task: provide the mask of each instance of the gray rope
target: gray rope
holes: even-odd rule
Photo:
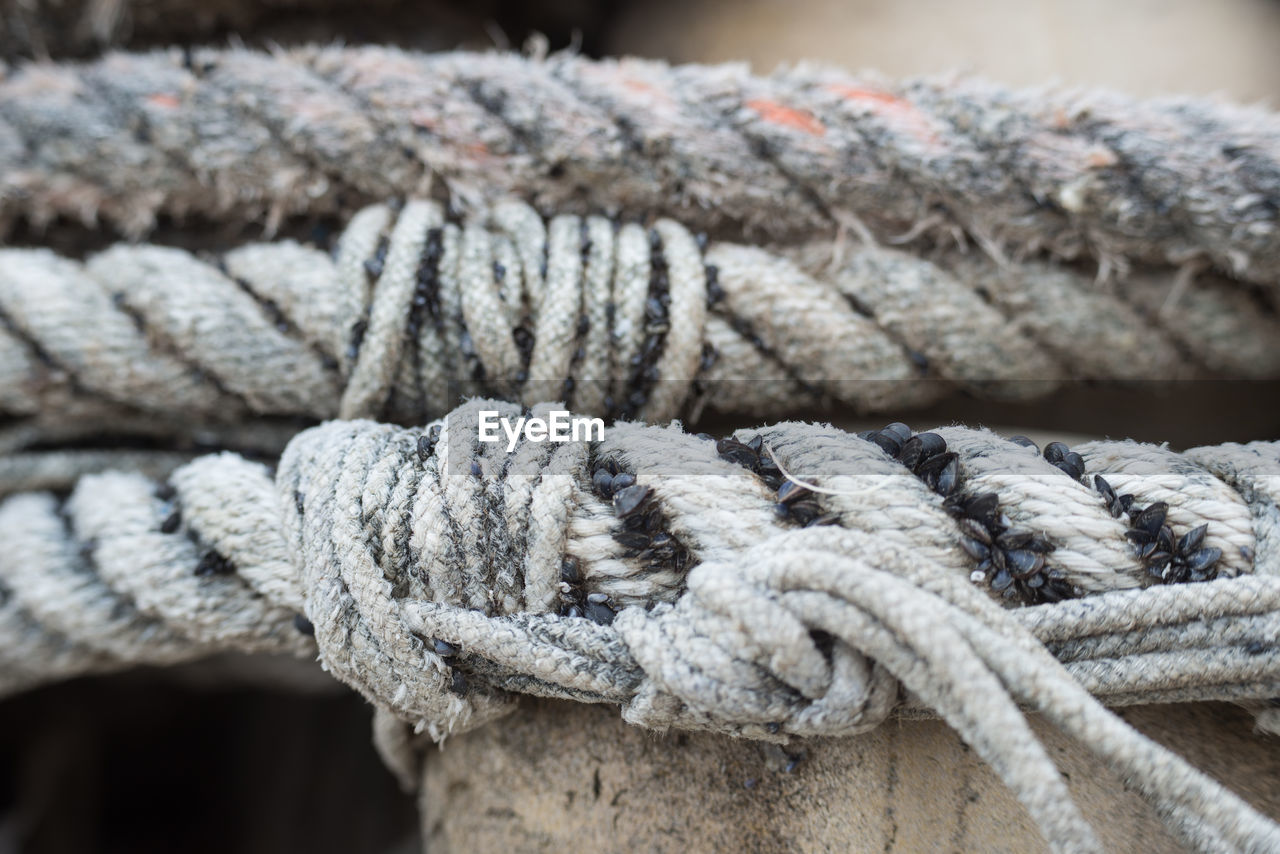
[[[377,205],[356,213],[332,254],[289,241],[248,245],[205,259],[171,248],[120,245],[81,263],[42,250],[0,249],[0,409],[66,430],[65,420],[136,419],[141,415],[233,421],[243,416],[376,417],[412,422],[442,415],[464,395],[484,393],[527,401],[560,397],[582,411],[659,421],[704,408],[756,414],[801,401],[838,401],[864,411],[926,403],[956,387],[989,397],[1024,398],[1045,394],[1074,379],[1163,380],[1202,376],[1269,377],[1280,374],[1280,322],[1237,287],[1207,276],[1185,290],[1176,311],[1165,311],[1169,291],[1140,278],[1119,280],[1106,292],[1080,274],[1037,263],[1001,266],[987,259],[945,253],[932,261],[877,246],[845,251],[827,241],[784,255],[749,246],[715,242],[704,251],[676,222],[661,219],[651,229],[565,215],[545,223],[527,206],[509,201],[465,224],[449,223],[436,203],[411,201],[397,212]]]
[[[190,461],[192,455],[160,451],[120,451],[60,450],[52,452],[31,452],[0,454],[0,494],[27,491],[57,491],[70,489],[81,476],[109,471],[131,471],[151,479],[163,479],[180,466]]]
[[[404,719],[437,739],[504,715],[520,693],[620,704],[627,720],[647,727],[704,729],[763,739],[856,733],[876,725],[902,703],[940,713],[1003,776],[1059,851],[1097,847],[1019,708],[1034,709],[1111,764],[1149,798],[1172,828],[1201,850],[1275,848],[1280,831],[1229,793],[1107,713],[1095,699],[1264,699],[1280,694],[1280,583],[1270,530],[1276,509],[1259,491],[1240,493],[1196,460],[1255,484],[1280,478],[1280,444],[1225,445],[1177,455],[1158,447],[1112,442],[1038,449],[962,427],[915,435],[899,424],[859,437],[817,425],[785,424],[715,442],[665,428],[618,424],[598,443],[523,443],[513,452],[475,439],[480,409],[519,416],[516,405],[475,400],[434,424],[411,431],[365,421],[334,422],[303,432],[289,445],[276,473],[229,453],[196,459],[159,486],[137,474],[85,475],[67,498],[24,492],[0,503],[0,678],[3,690],[143,662],[176,662],[220,651],[316,653],[332,673],[380,708],[379,748],[395,762],[411,742],[389,722]],[[1146,546],[1168,540],[1174,553],[1158,558]],[[1180,584],[1179,567],[1205,582]],[[970,541],[991,537],[985,557]]]
[[[1200,271],[1206,263],[1251,283],[1280,284],[1280,169],[1274,115],[1193,101],[1132,102],[1111,95],[1005,91],[974,81],[883,83],[810,68],[753,78],[743,70],[365,49],[119,55],[85,66],[29,65],[0,81],[0,219],[103,218],[139,235],[160,215],[268,216],[336,213],[352,200],[435,193],[471,215],[461,224],[431,201],[359,211],[330,255],[287,241],[197,258],[176,249],[119,246],[79,264],[40,250],[0,250],[0,412],[25,419],[0,433],[6,451],[179,418],[189,441],[249,416],[431,418],[484,393],[533,402],[558,396],[581,410],[660,422],[710,405],[726,412],[837,400],[864,411],[931,401],[949,388],[1027,398],[1071,379],[1269,377],[1280,371],[1273,297]],[[1009,784],[1057,851],[1098,847],[1023,711],[1034,710],[1104,759],[1199,850],[1276,850],[1280,829],[1098,704],[1227,699],[1245,704],[1280,697],[1280,446],[1272,442],[1192,451],[1110,442],[1032,448],[982,431],[948,428],[915,435],[904,424],[852,437],[829,427],[789,423],[715,441],[621,422],[598,444],[520,444],[513,454],[476,441],[481,406],[517,416],[516,406],[474,400],[440,421],[412,431],[360,421],[330,422],[290,441],[277,472],[228,453],[53,451],[9,454],[0,466],[0,694],[75,675],[226,653],[313,655],[378,709],[375,742],[390,765],[408,777],[415,743],[404,722],[438,740],[508,713],[519,693],[618,704],[629,722],[763,738],[850,734],[878,725],[895,710],[941,714]],[[771,248],[701,242],[671,218],[647,229],[576,215],[542,221],[532,207],[498,200],[516,192],[540,209],[677,217],[693,228],[729,227],[770,235]],[[1094,258],[1108,290],[1076,271],[1022,258],[1036,251]],[[983,256],[936,245],[925,258],[881,247],[967,235]],[[1129,261],[1176,265],[1179,274],[1128,272]],[[278,425],[248,429],[278,448]]]
[[[443,186],[467,204],[515,193],[544,210],[582,209],[676,216],[697,229],[731,224],[785,239],[856,219],[881,236],[968,233],[992,253],[1013,255],[1042,248],[1067,257],[1093,254],[1107,271],[1131,259],[1179,265],[1199,257],[1240,278],[1272,285],[1280,282],[1280,126],[1272,113],[1192,99],[1134,100],[1103,92],[1008,90],[971,78],[889,82],[806,66],[754,77],[741,65],[675,67],[639,60],[594,62],[565,54],[541,60],[501,54],[418,54],[368,47],[299,49],[266,54],[234,49],[116,55],[85,65],[30,64],[0,83],[0,218],[107,220],[136,235],[148,230],[159,212],[277,222],[287,214],[337,212],[353,198],[371,200]]]

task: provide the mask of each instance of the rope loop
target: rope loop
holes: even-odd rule
[[[462,225],[446,222],[440,204],[411,200],[394,218],[390,210],[372,209],[356,218],[338,245],[339,268],[354,274],[338,283],[350,293],[346,305],[368,310],[343,324],[353,331],[346,362],[348,376],[337,413],[346,419],[383,411],[409,370],[416,375],[409,389],[421,392],[426,411],[445,413],[456,399],[486,390],[529,403],[556,397],[587,410],[667,421],[684,406],[701,358],[707,302],[707,277],[700,249],[686,229],[671,220],[660,220],[647,232],[638,225],[616,226],[599,217],[559,216],[545,222],[527,205],[511,201],[497,205],[490,214]],[[369,258],[360,268],[343,259],[363,257]]]

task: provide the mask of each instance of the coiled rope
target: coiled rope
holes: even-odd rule
[[[134,472],[86,476],[62,499],[51,493],[14,494],[0,506],[0,677],[7,692],[46,680],[147,662],[173,662],[226,649],[312,654],[389,716],[411,722],[438,739],[503,715],[520,693],[620,704],[626,720],[649,727],[705,729],[762,739],[856,733],[876,725],[901,703],[930,709],[946,718],[1011,786],[1057,851],[1098,847],[1018,705],[1037,711],[1116,768],[1152,801],[1171,828],[1200,850],[1271,850],[1280,844],[1280,829],[1167,751],[1129,729],[1098,704],[1188,699],[1263,700],[1280,695],[1280,443],[1215,446],[1176,454],[1160,447],[1112,442],[1042,449],[962,427],[917,434],[899,424],[858,437],[821,425],[783,424],[714,441],[670,428],[618,424],[600,442],[493,444],[476,439],[480,410],[514,419],[526,413],[517,405],[473,400],[436,424],[410,430],[364,421],[331,421],[292,440],[275,472],[231,454],[201,457],[158,484]]]
[[[446,187],[456,199],[478,202],[516,194],[543,209],[675,216],[698,230],[730,224],[785,239],[857,218],[882,237],[963,230],[997,255],[1044,248],[1068,257],[1091,254],[1107,269],[1135,260],[1178,265],[1200,257],[1240,279],[1280,285],[1280,122],[1269,112],[1190,99],[1135,100],[1107,93],[1046,90],[1012,91],[969,78],[892,83],[806,66],[755,77],[742,65],[674,67],[640,60],[592,61],[564,54],[545,59],[482,53],[423,54],[367,47],[297,49],[266,54],[242,50],[194,50],[112,55],[87,65],[26,64],[0,83],[0,219],[68,216],[90,223],[103,218],[136,235],[150,228],[158,213],[249,219],[350,209],[353,198],[370,201]]]
[[[510,201],[459,225],[432,201],[410,201],[402,207],[372,206],[357,213],[330,252],[289,241],[248,245],[209,257],[165,247],[118,245],[82,263],[35,249],[0,249],[0,410],[64,427],[73,415],[100,432],[105,421],[149,415],[234,421],[252,416],[383,417],[410,423],[441,416],[467,395],[488,394],[519,400],[563,399],[580,411],[660,422],[704,407],[756,414],[803,402],[837,401],[862,411],[923,405],[956,388],[988,397],[1030,398],[1077,379],[1124,381],[1280,376],[1280,320],[1236,285],[1207,276],[1184,289],[1174,310],[1167,310],[1172,277],[1130,276],[1104,290],[1080,273],[1036,262],[1003,266],[984,258],[944,253],[931,260],[878,246],[843,250],[828,240],[785,253],[719,241],[705,247],[681,225],[663,218],[650,228],[564,214],[544,223],[528,205]]]

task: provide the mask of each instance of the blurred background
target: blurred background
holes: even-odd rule
[[[898,76],[962,71],[1021,86],[1054,83],[1110,87],[1138,95],[1191,92],[1275,106],[1280,100],[1280,5],[1277,0],[850,0],[648,0],[639,3],[578,0],[264,0],[0,0],[0,66],[36,60],[92,57],[111,47],[146,48],[175,43],[272,47],[303,42],[392,43],[425,50],[521,47],[539,38],[551,49],[576,49],[589,56],[635,54],[678,62],[747,61],[762,73],[781,63],[815,61]],[[366,852],[416,851],[416,812],[372,754],[367,707],[345,691],[299,692],[280,677],[229,673],[212,664],[180,674],[140,674],[59,685],[0,703],[0,851]],[[1029,432],[1052,425],[1055,438],[1098,432],[1169,440],[1175,445],[1280,437],[1277,387],[1270,383],[1201,383],[1162,393],[1075,388],[1036,404],[1000,405],[960,398],[911,418],[922,425],[957,420],[997,424]]]
[[[1274,0],[1129,0],[980,0],[976,3],[932,0],[762,0],[722,3],[712,0],[659,0],[643,4],[622,4],[605,40],[606,49],[685,61],[718,62],[743,59],[764,70],[781,63],[812,60],[858,69],[870,67],[893,76],[960,71],[974,72],[1013,85],[1035,85],[1052,82],[1116,88],[1138,95],[1169,93],[1225,94],[1236,100],[1273,100],[1280,91],[1280,4]]]
[[[591,0],[231,0],[0,0],[0,57],[12,62],[28,57],[88,57],[110,46],[151,47],[177,42],[220,44],[232,39],[259,46],[305,42],[390,43],[427,50],[522,46],[535,32],[544,35],[553,50],[574,46],[588,55],[634,54],[680,62],[748,61],[761,72],[783,63],[811,60],[898,76],[959,70],[979,73],[1010,84],[1064,83],[1115,87],[1137,95],[1168,93],[1224,94],[1239,101],[1272,100],[1280,93],[1280,2],[1269,0],[962,0],[654,0],[643,2]]]

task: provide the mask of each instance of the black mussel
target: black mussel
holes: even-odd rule
[[[649,486],[633,485],[614,493],[613,499],[615,511],[618,516],[627,517],[637,512],[650,498],[652,491]]]

